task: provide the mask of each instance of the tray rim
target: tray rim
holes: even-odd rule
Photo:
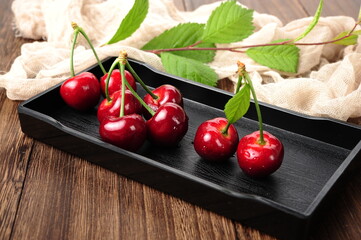
[[[94,137],[75,130],[62,124],[55,119],[47,115],[24,106],[34,100],[60,87],[63,81],[53,86],[20,103],[18,107],[18,112],[24,114],[32,116],[40,120],[45,120],[45,122],[62,131],[75,137],[79,137],[86,141],[91,140],[92,143],[123,155],[127,155],[132,158],[155,167],[171,172],[181,177],[184,177],[191,181],[196,181],[201,184],[223,193],[231,197],[250,200],[264,204],[270,207],[291,215],[297,218],[306,220],[310,218],[332,188],[337,182],[361,148],[361,138],[355,147],[351,149],[348,155],[338,167],[309,205],[304,211],[298,211],[273,200],[254,194],[237,192],[231,191],[223,187],[196,176],[190,174],[164,164],[158,162],[152,159],[133,152],[128,151],[104,142]],[[260,106],[265,106],[274,110],[283,112],[287,114],[293,115],[313,121],[328,121],[354,128],[361,130],[361,126],[336,119],[331,118],[311,116],[291,110],[263,102],[259,102]],[[156,73],[190,84],[226,95],[233,96],[233,93],[214,87],[209,86],[167,73],[161,71],[144,62],[132,59],[128,59]],[[98,65],[93,63],[93,65],[79,72],[89,71]],[[115,57],[109,57],[102,60],[103,62]]]

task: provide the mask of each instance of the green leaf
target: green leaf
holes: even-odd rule
[[[154,50],[176,48],[180,48],[189,46],[201,40],[205,24],[191,23],[184,23],[176,26],[164,32],[151,40],[145,45],[142,48],[142,50]],[[204,50],[200,51],[192,50],[187,51],[172,51],[173,54],[185,57],[194,59],[206,63],[212,61],[215,55],[215,50]],[[211,48],[215,48],[215,45],[212,43],[202,43],[197,45],[197,47]]]
[[[189,50],[185,51],[176,51],[172,53],[174,54],[188,58],[189,58],[205,63],[212,62],[215,56],[215,50]],[[216,47],[214,43],[201,43],[194,47],[195,48],[216,48]]]
[[[240,91],[231,98],[226,104],[224,110],[226,117],[230,123],[231,124],[235,123],[237,121],[244,116],[244,114],[248,111],[250,104],[250,86],[247,84],[242,87]]]
[[[230,43],[240,41],[246,38],[252,34],[255,28],[252,23],[253,19],[253,10],[244,8],[237,4],[235,0],[231,0],[223,3],[213,11],[206,24],[202,39],[204,42],[219,43]]]
[[[299,56],[299,48],[294,45],[276,45],[274,46],[269,46],[249,48],[246,52],[248,56],[258,63],[271,68],[286,72],[296,73],[298,68]]]
[[[214,70],[208,66],[201,62],[191,59],[169,53],[163,52],[161,56],[162,63],[165,69],[168,73],[188,79],[208,85],[215,86],[217,82],[218,77]]]
[[[115,34],[106,44],[112,44],[120,41],[125,39],[129,37],[139,28],[141,24],[144,20],[148,12],[149,5],[149,1],[147,0],[135,0],[133,7],[130,10],[121,23]]]
[[[343,45],[354,45],[356,44],[358,39],[358,35],[360,35],[361,34],[361,30],[357,30],[359,31],[354,31],[351,35],[345,38],[342,37],[344,37],[348,35],[349,33],[349,31],[340,33],[340,34],[333,39],[334,40],[335,40],[340,38],[344,38],[342,39],[332,43]]]
[[[300,40],[305,37],[308,33],[312,31],[312,30],[317,24],[319,20],[323,7],[323,0],[320,0],[318,7],[314,16],[313,19],[310,24],[303,33],[293,40],[293,42],[299,41]]]

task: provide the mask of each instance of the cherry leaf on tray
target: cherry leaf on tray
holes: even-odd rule
[[[144,20],[148,12],[149,6],[149,1],[147,0],[135,0],[134,4],[133,6],[125,17],[122,21],[119,27],[114,35],[106,44],[112,44],[118,42],[127,38],[131,36],[139,27]]]
[[[205,24],[191,23],[184,23],[176,26],[164,32],[151,40],[146,44],[142,48],[142,50],[154,50],[174,48],[180,48],[189,46],[201,40]],[[173,54],[194,59],[206,63],[212,61],[215,55],[215,50],[199,51],[187,50],[189,51],[172,51]],[[215,43],[201,43],[196,46],[192,48],[200,47],[205,48],[215,48]]]
[[[218,77],[214,70],[202,62],[169,53],[162,52],[161,57],[162,63],[165,69],[168,73],[188,79],[208,85],[215,86],[217,82]]]
[[[232,124],[234,123],[244,116],[244,114],[248,111],[250,104],[250,86],[247,84],[241,88],[239,92],[234,95],[226,104],[224,110],[227,120]]]
[[[296,73],[298,68],[299,57],[299,53],[300,49],[294,45],[275,45],[273,46],[268,46],[249,48],[246,52],[248,56],[258,63],[271,68],[282,71],[287,72]]]
[[[237,4],[235,0],[231,0],[223,3],[212,12],[207,22],[203,33],[202,40],[203,42],[220,43],[230,43],[240,41],[246,38],[252,34],[255,28],[252,23],[253,19],[253,10],[244,8]]]

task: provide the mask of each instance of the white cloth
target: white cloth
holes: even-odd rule
[[[15,100],[24,100],[66,79],[70,73],[69,61],[72,33],[71,22],[75,22],[85,30],[95,45],[100,58],[117,55],[121,49],[125,49],[130,57],[143,61],[160,70],[164,70],[158,56],[139,50],[145,43],[164,31],[182,22],[194,22],[205,23],[213,9],[219,6],[220,2],[204,5],[192,12],[183,12],[178,10],[171,0],[151,0],[149,12],[140,28],[129,38],[118,43],[99,47],[103,43],[107,42],[117,29],[121,21],[132,6],[134,1],[105,0],[14,0],[12,7],[17,32],[21,37],[46,40],[24,44],[21,49],[21,55],[16,58],[9,72],[0,76],[0,87],[6,88],[8,98]],[[328,117],[343,120],[355,117],[361,117],[361,39],[357,45],[345,47],[333,44],[301,47],[299,69],[297,74],[287,74],[278,72],[256,63],[244,54],[226,51],[218,51],[214,61],[208,64],[217,72],[219,78],[229,78],[236,81],[234,74],[237,69],[236,62],[239,60],[246,64],[247,71],[251,73],[259,100],[265,102],[310,115]],[[253,35],[241,42],[217,46],[234,46],[266,43],[276,39],[295,38],[308,26],[312,18],[299,19],[284,25],[277,17],[255,12],[254,21],[257,30]],[[301,42],[320,42],[332,39],[341,32],[349,30],[353,27],[355,20],[347,16],[321,17],[317,27]],[[84,69],[97,62],[85,41],[81,36],[76,49],[74,61],[76,72]]]

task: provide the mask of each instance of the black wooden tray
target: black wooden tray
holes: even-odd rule
[[[266,130],[278,137],[283,142],[285,149],[284,162],[280,169],[272,175],[262,180],[251,179],[243,174],[238,165],[235,156],[224,163],[213,164],[200,159],[193,149],[192,141],[196,130],[200,123],[206,120],[223,115],[224,105],[233,94],[221,90],[169,75],[155,70],[140,62],[129,60],[134,69],[149,86],[156,87],[165,83],[174,85],[180,89],[185,98],[185,109],[190,119],[188,132],[178,147],[165,149],[153,147],[148,142],[136,153],[129,152],[104,142],[100,139],[95,109],[89,112],[81,113],[67,107],[60,97],[58,85],[20,104],[18,110],[22,131],[27,135],[115,172],[192,203],[282,239],[303,239],[307,237],[310,228],[322,212],[328,212],[327,203],[331,200],[337,186],[344,182],[346,176],[352,170],[358,169],[361,159],[361,127],[334,120],[309,117],[266,104],[260,104]],[[258,129],[257,116],[252,102],[247,115],[235,124],[241,137]],[[102,75],[100,69],[96,66],[86,70],[92,72],[99,77]],[[108,70],[114,58],[104,60],[105,66]]]

